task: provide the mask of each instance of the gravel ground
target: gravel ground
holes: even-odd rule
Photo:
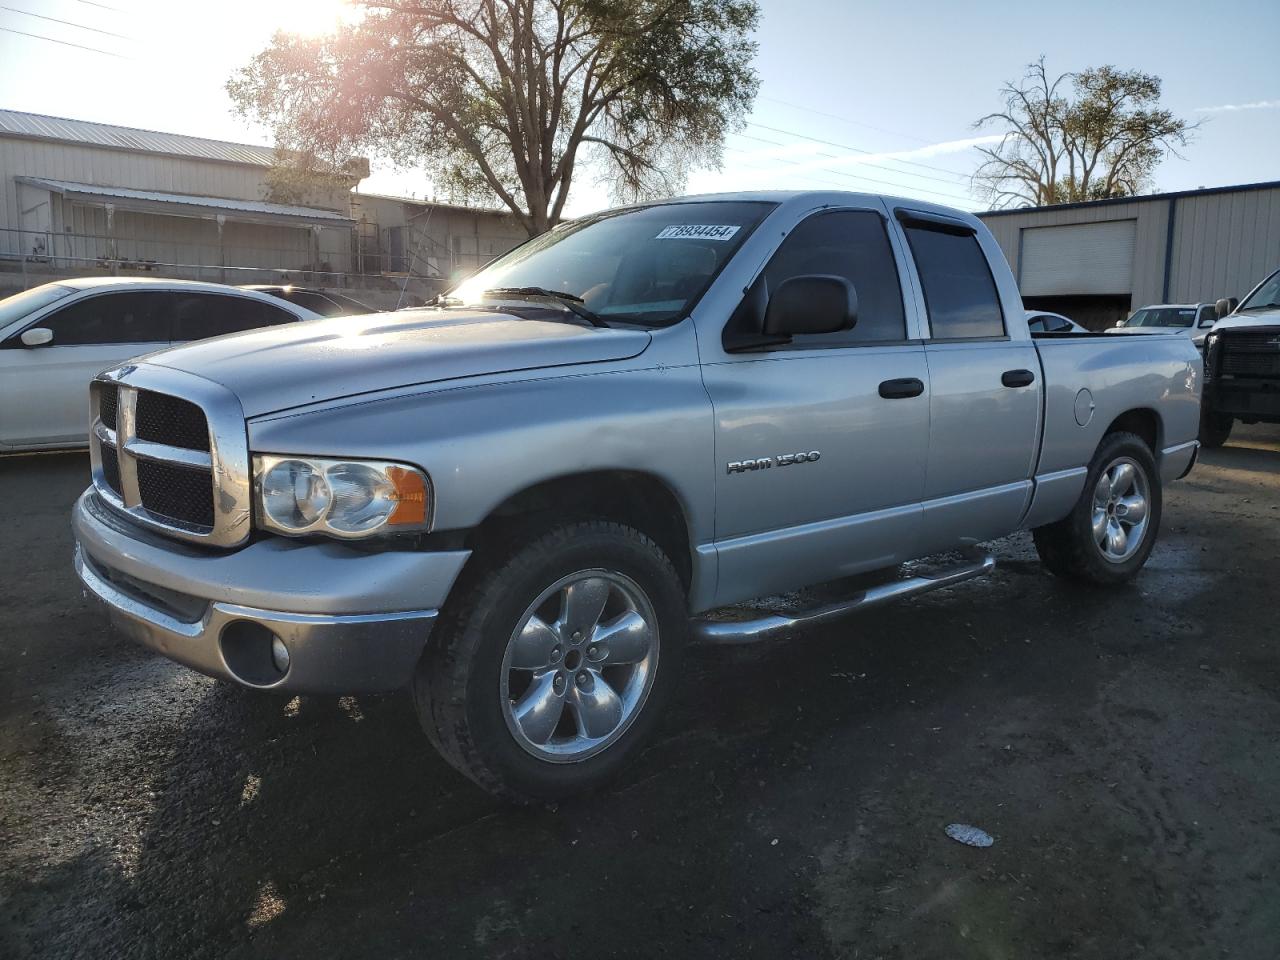
[[[1280,940],[1280,660],[1275,640],[1280,524],[1280,429],[1245,428],[1167,494],[1161,541],[1136,585],[1112,591],[1080,589],[1042,573],[1026,535],[999,542],[997,574],[772,646],[696,652],[660,739],[611,790],[554,808],[510,809],[488,798],[433,756],[404,696],[292,700],[238,690],[190,673],[113,635],[79,590],[72,571],[68,511],[87,476],[83,456],[0,459],[0,956],[5,957],[453,957],[697,956],[955,958],[1275,958]],[[942,833],[953,820],[977,824],[996,838],[989,850],[964,847]]]

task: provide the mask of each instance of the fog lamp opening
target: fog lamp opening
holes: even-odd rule
[[[268,628],[252,621],[236,620],[226,625],[221,632],[219,641],[224,662],[231,673],[240,681],[250,686],[263,687],[274,685],[282,680],[290,668],[291,657],[287,645]]]

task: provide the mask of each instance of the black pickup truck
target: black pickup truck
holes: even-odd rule
[[[1225,443],[1236,420],[1246,423],[1280,423],[1280,269],[1256,286],[1235,309],[1216,323],[1205,338],[1204,371],[1200,440],[1204,447],[1218,447]],[[1219,301],[1219,312],[1225,312],[1226,301]]]

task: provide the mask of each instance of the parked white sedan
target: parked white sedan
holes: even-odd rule
[[[214,283],[134,278],[79,278],[46,284],[0,300],[0,452],[81,447],[88,443],[88,383],[99,371],[176,343],[319,317],[308,309],[263,294]]]
[[[1086,333],[1091,331],[1072,320],[1060,314],[1045,311],[1027,310],[1026,315],[1028,326],[1033,335],[1039,333],[1071,334]]]

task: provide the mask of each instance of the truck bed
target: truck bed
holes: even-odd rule
[[[1104,435],[1121,415],[1127,415],[1126,428],[1147,433],[1167,481],[1178,476],[1190,461],[1198,431],[1202,360],[1190,340],[1181,334],[1156,334],[1139,337],[1110,337],[1076,334],[1032,337],[1041,365],[1044,410],[1040,454],[1035,468],[1036,492],[1025,526],[1030,528],[1064,515],[1077,498],[1086,472],[1085,467]]]

